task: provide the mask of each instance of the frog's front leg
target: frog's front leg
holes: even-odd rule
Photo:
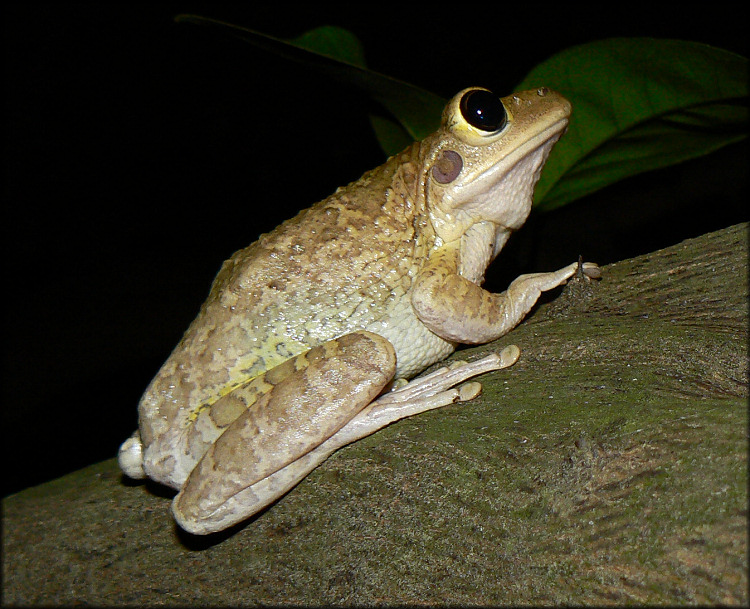
[[[460,253],[457,248],[446,247],[441,251],[436,253],[417,278],[412,294],[412,304],[421,321],[432,331],[446,340],[478,344],[495,340],[510,331],[527,315],[542,293],[562,285],[580,269],[584,275],[596,278],[600,276],[598,264],[575,262],[557,271],[521,275],[513,281],[504,293],[491,293],[460,275],[457,270]]]

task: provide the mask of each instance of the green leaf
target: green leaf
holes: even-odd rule
[[[556,146],[546,165],[536,191],[538,209],[552,209],[627,177],[701,156],[747,137],[748,103],[748,60],[736,54],[699,43],[657,39],[619,38],[599,41],[567,49],[534,68],[519,86],[519,91],[546,85],[564,94],[573,103],[573,116],[567,133]]]
[[[242,27],[195,15],[179,15],[175,21],[209,26],[220,29],[255,45],[285,57],[311,66],[333,78],[358,87],[382,105],[397,120],[388,122],[384,117],[371,117],[382,147],[388,155],[398,152],[411,141],[422,139],[437,128],[445,102],[443,98],[416,86],[367,69],[365,63],[361,45],[354,35],[342,28],[327,26],[313,30],[293,40],[283,40]]]
[[[363,46],[357,37],[346,29],[334,26],[321,26],[305,33],[298,37],[289,41],[292,45],[338,61],[362,68],[366,68]]]
[[[704,155],[747,136],[748,102],[748,60],[740,55],[698,43],[658,39],[620,38],[603,40],[567,49],[534,68],[519,86],[520,90],[546,86],[558,90],[571,100],[574,110],[568,132],[552,152],[537,186],[535,198],[538,209],[550,210],[628,177]],[[256,45],[296,61],[308,64],[336,79],[359,87],[389,111],[391,116],[370,115],[374,131],[387,155],[394,154],[415,139],[422,139],[437,128],[445,99],[405,82],[366,69],[361,42],[347,30],[331,26],[319,27],[289,42],[237,26],[193,15],[181,15],[176,20],[217,27]]]
[[[391,156],[403,150],[415,140],[405,129],[401,123],[394,119],[376,114],[369,114],[370,122],[376,137],[381,147],[387,156]]]

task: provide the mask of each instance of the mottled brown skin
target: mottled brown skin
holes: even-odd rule
[[[356,329],[364,329],[380,323],[386,324],[398,307],[390,304],[405,300],[413,281],[415,261],[425,260],[435,238],[418,203],[396,193],[416,190],[411,158],[420,152],[417,144],[353,184],[338,190],[334,195],[297,215],[225,262],[202,309],[167,362],[147,390],[139,407],[140,417],[154,422],[140,433],[145,446],[151,446],[151,452],[162,452],[160,445],[171,445],[176,435],[182,436],[191,422],[173,404],[210,404],[240,383],[278,365],[316,345]],[[414,364],[402,363],[399,377],[413,373]],[[414,225],[426,224],[417,236]]]
[[[440,130],[285,223],[225,261],[200,312],[144,394],[139,405],[139,431],[121,447],[120,462],[127,475],[150,478],[181,490],[172,507],[180,526],[199,534],[219,530],[247,517],[282,494],[343,443],[357,439],[398,418],[475,396],[479,388],[462,391],[450,387],[483,371],[513,364],[518,350],[450,372],[443,371],[440,381],[420,381],[375,400],[394,378],[410,377],[449,354],[459,342],[479,343],[495,339],[519,323],[543,291],[561,284],[575,272],[576,263],[556,272],[521,276],[503,294],[491,294],[480,287],[486,267],[529,214],[533,187],[549,151],[566,126],[570,110],[567,100],[543,88],[502,99],[508,124],[491,132],[476,128],[465,119],[459,106],[464,90],[447,105]]]

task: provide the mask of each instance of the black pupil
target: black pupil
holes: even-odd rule
[[[486,90],[474,90],[466,93],[462,98],[460,104],[461,113],[467,122],[478,129],[489,132],[493,132],[498,130],[504,126],[506,119],[506,112],[501,100],[491,92]]]

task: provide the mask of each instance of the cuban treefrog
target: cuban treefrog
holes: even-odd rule
[[[179,490],[171,509],[181,528],[199,535],[218,531],[242,521],[283,495],[336,449],[405,416],[475,397],[481,388],[477,382],[454,388],[469,377],[513,364],[520,353],[515,345],[478,362],[455,364],[385,394],[393,380],[410,377],[452,352],[458,343],[485,343],[506,334],[528,313],[542,292],[563,284],[578,268],[577,262],[555,272],[521,275],[500,295],[481,289],[485,269],[529,215],[534,185],[550,150],[567,126],[571,106],[561,95],[544,88],[499,98],[486,89],[472,88],[459,92],[446,106],[439,130],[257,240],[224,263],[199,314],[145,392],[139,404],[139,430],[120,447],[120,466],[129,477],[147,477]],[[597,265],[587,264],[583,269],[593,277]]]

